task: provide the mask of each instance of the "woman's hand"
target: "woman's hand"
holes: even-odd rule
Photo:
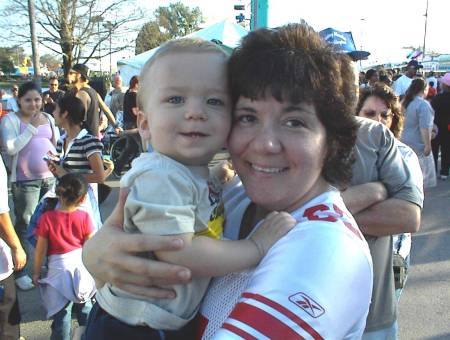
[[[67,171],[59,165],[55,163],[56,162],[50,160],[50,161],[47,162],[48,168],[53,175],[58,178],[63,176],[68,173],[67,172]]]
[[[297,222],[289,213],[285,212],[278,212],[274,211],[267,215],[255,232],[251,235],[250,239],[254,242],[260,253],[261,258],[267,253],[270,248],[274,244],[295,226]]]
[[[40,273],[33,273],[32,276],[32,280],[33,284],[37,287],[39,285]]]
[[[175,291],[158,287],[162,285],[189,283],[191,276],[190,271],[183,267],[136,256],[135,253],[165,250],[179,250],[184,246],[181,239],[175,237],[138,234],[128,234],[122,231],[124,208],[127,192],[121,189],[118,202],[114,210],[100,230],[96,233],[94,237],[86,242],[83,248],[83,263],[95,278],[104,282],[108,282],[128,292],[153,298],[175,298]]]

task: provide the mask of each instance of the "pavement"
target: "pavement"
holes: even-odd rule
[[[450,184],[450,180],[446,181],[438,181],[437,187],[430,189],[426,194],[425,205],[422,216],[422,225],[420,231],[413,236],[413,240],[410,271],[407,282],[400,301],[398,323],[399,321],[399,340],[425,339],[430,340],[450,339]],[[37,289],[27,292],[19,292],[19,298],[22,315],[21,334],[26,340],[48,340],[50,336],[50,321],[46,321],[40,303]],[[111,194],[100,207],[103,219],[108,216],[115,204],[118,193],[118,181],[111,181],[106,183],[113,187]]]

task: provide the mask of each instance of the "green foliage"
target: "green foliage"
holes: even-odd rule
[[[0,47],[0,70],[6,74],[14,72],[14,65],[17,64],[17,66],[21,65],[25,57],[23,48],[18,46],[11,47]]]
[[[179,2],[170,5],[168,6],[162,6],[155,10],[154,14],[155,19],[146,23],[141,29],[137,37],[135,52],[137,54],[144,52],[158,46],[162,43],[168,40],[184,36],[199,29],[199,25],[203,22],[203,17],[199,7],[191,8]]]
[[[62,60],[61,58],[51,54],[45,54],[40,57],[40,63],[46,65],[49,71],[53,71],[59,68],[62,62]]]

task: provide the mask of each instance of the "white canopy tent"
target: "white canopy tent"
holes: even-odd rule
[[[188,35],[185,37],[198,37],[208,41],[217,40],[227,47],[234,48],[238,45],[240,39],[248,33],[246,29],[239,25],[225,20],[199,30]],[[156,51],[160,47],[158,47],[142,53],[131,58],[118,61],[117,65],[125,85],[127,86],[132,76],[139,74],[141,69],[146,62]]]

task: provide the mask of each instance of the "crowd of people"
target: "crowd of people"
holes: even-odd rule
[[[304,22],[271,29],[260,29],[250,32],[230,55],[214,43],[188,37],[164,43],[143,67],[140,76],[131,78],[129,90],[124,91],[119,73],[113,77],[113,88],[105,101],[89,83],[89,68],[76,63],[67,75],[71,88],[61,91],[57,79],[50,79],[50,89],[43,94],[33,81],[19,85],[15,100],[18,106],[0,120],[1,146],[8,172],[0,161],[0,256],[6,265],[1,267],[0,282],[7,298],[0,302],[0,339],[18,339],[20,315],[14,286],[27,290],[38,286],[47,318],[52,319],[52,339],[138,339],[226,339],[237,338],[394,339],[398,338],[397,304],[406,281],[410,261],[411,235],[419,230],[425,190],[436,185],[436,167],[443,181],[448,178],[450,162],[450,74],[429,81],[416,74],[422,66],[415,60],[409,61],[405,75],[396,75],[387,70],[371,70],[357,76],[353,59],[325,41]],[[119,200],[108,220],[101,222],[96,186],[112,174],[121,179]],[[116,165],[102,155],[102,132],[108,126],[126,136],[125,148]],[[231,159],[209,168],[212,157],[226,146]],[[7,178],[10,182],[15,218],[14,228],[9,216]],[[71,332],[71,312],[76,313],[79,327]],[[140,152],[131,169],[124,173],[124,165]]]

